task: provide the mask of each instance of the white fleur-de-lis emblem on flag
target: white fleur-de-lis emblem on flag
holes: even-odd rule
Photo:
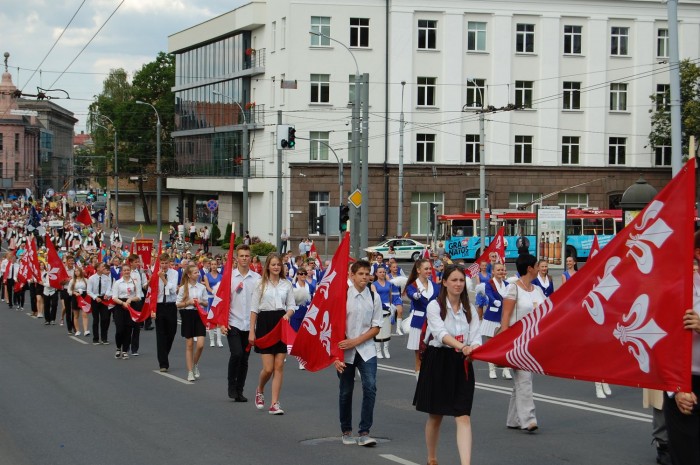
[[[639,269],[643,274],[649,274],[652,270],[654,261],[651,247],[652,243],[657,249],[661,247],[666,240],[673,234],[673,231],[663,219],[658,219],[648,226],[648,223],[657,218],[664,206],[664,203],[659,201],[653,201],[645,211],[644,215],[640,224],[634,228],[642,233],[638,234],[630,234],[626,244],[629,249],[626,255],[632,257],[636,262]]]
[[[331,351],[331,342],[332,326],[330,323],[330,316],[328,311],[324,311],[322,324],[321,329],[319,336],[322,344],[326,350],[327,354],[330,355]]]
[[[601,297],[608,301],[612,296],[621,286],[618,280],[612,274],[617,265],[621,262],[620,258],[615,256],[610,258],[606,263],[604,273],[602,278],[598,278],[598,284],[591,290],[583,301],[582,306],[587,309],[588,313],[595,322],[600,325],[604,324],[605,314]]]
[[[634,319],[628,326],[618,323],[612,334],[619,340],[622,345],[628,344],[628,350],[634,356],[638,363],[641,371],[648,374],[650,370],[650,361],[647,349],[652,350],[655,344],[665,337],[667,333],[657,325],[653,318],[645,322],[647,315],[649,303],[649,297],[645,294],[641,294],[634,302],[629,312],[622,317],[624,324]]]
[[[54,281],[58,280],[59,267],[51,267],[49,271],[47,273],[48,276],[50,281]]]

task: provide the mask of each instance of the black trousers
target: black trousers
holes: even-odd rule
[[[7,294],[7,303],[10,308],[12,308],[14,303],[13,297],[14,287],[14,279],[10,278],[8,278],[6,284],[5,282],[5,287]]]
[[[664,398],[664,413],[669,440],[669,449],[672,459],[674,465],[695,465],[700,464],[700,405],[696,405],[691,415],[684,415],[678,408],[675,399],[669,398],[665,393]],[[700,397],[700,375],[692,375],[692,390],[696,396]]]
[[[110,324],[110,312],[107,306],[101,303],[94,301],[92,303],[92,313],[93,319],[92,328],[93,342],[104,342],[108,341],[108,332]]]
[[[29,283],[28,287],[29,287],[31,310],[34,314],[38,313],[37,302],[37,295],[36,291],[37,285],[36,283]]]
[[[59,296],[59,292],[54,292],[52,296],[43,295],[44,307],[44,314],[45,322],[54,322],[56,319]]]
[[[66,327],[67,331],[72,332],[74,331],[73,316],[72,311],[71,296],[66,289],[60,290],[60,297],[64,305],[65,311],[65,315]]]
[[[134,323],[129,316],[129,320],[131,323],[131,353],[138,353],[140,345],[140,337],[141,323]],[[144,305],[144,300],[139,300],[141,301],[132,302],[131,306],[134,310],[141,311]]]
[[[26,286],[23,285],[18,291],[14,292],[13,296],[15,305],[23,309],[25,302],[25,296]]]
[[[250,352],[246,350],[248,343],[249,331],[242,331],[234,327],[230,327],[228,331],[227,338],[230,351],[230,356],[228,366],[228,395],[231,397],[242,394],[243,392],[248,370],[248,360]]]
[[[160,368],[169,368],[169,355],[177,330],[177,309],[175,303],[157,303],[155,325],[157,348],[157,357]]]
[[[120,305],[114,306],[113,315],[116,329],[115,340],[117,349],[127,353],[131,347],[132,327],[135,325],[131,318],[129,311]]]

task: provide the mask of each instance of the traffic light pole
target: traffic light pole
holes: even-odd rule
[[[360,155],[361,151],[360,144],[361,140],[360,129],[360,120],[361,98],[362,78],[358,70],[355,75],[354,92],[354,100],[352,110],[352,148],[351,171],[351,192],[360,189]],[[350,212],[351,247],[351,255],[356,259],[360,259],[360,224],[361,222],[360,209],[351,204]],[[363,191],[362,196],[366,195]]]
[[[369,198],[368,175],[368,131],[369,109],[368,100],[369,102],[369,75],[364,72],[362,82],[362,99],[363,103],[362,120],[362,148],[361,189],[363,200],[362,199],[361,216],[360,239],[360,248],[362,252],[368,247],[369,231],[368,232],[369,218]]]
[[[276,211],[276,222],[277,226],[276,230],[277,244],[277,250],[282,251],[282,242],[281,238],[282,232],[282,224],[283,192],[282,175],[283,171],[282,164],[282,149],[278,147],[277,152],[277,188]],[[278,125],[282,125],[282,111],[278,109]]]

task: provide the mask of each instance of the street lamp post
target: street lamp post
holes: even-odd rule
[[[356,58],[351,50],[343,43],[323,33],[314,31],[309,31],[310,34],[326,38],[342,46],[349,52],[353,59],[356,70],[354,81],[354,100],[352,108],[352,150],[350,162],[351,162],[351,190],[360,189],[363,199],[364,210],[366,210],[367,201],[367,186],[360,186],[360,164],[361,144],[360,121],[362,80]],[[351,202],[351,252],[354,257],[360,259],[360,235],[361,213],[359,208],[356,208]],[[362,169],[367,169],[367,163],[365,163]]]
[[[404,112],[403,108],[404,96],[404,92],[406,81],[401,81],[401,96],[400,131],[399,159],[398,190],[398,201],[397,224],[397,237],[401,237],[403,234],[402,227],[403,229],[403,213],[404,197],[403,193],[404,173],[403,159],[404,157]]]
[[[157,201],[156,205],[157,213],[156,211],[157,223],[157,231],[162,231],[162,217],[161,213],[162,191],[161,164],[161,122],[158,111],[152,104],[141,101],[136,101],[137,104],[142,104],[150,106],[156,114],[157,118],[157,138],[156,145],[157,149],[156,154],[156,179]]]
[[[118,153],[117,142],[118,140],[117,135],[117,131],[113,121],[108,117],[104,115],[97,113],[97,116],[106,119],[112,126],[114,133],[114,172],[115,196],[115,225],[111,225],[118,227],[119,223],[119,191],[118,180],[119,182],[118,173],[118,159],[117,155]],[[105,129],[105,130],[109,130],[105,127],[96,122],[96,125]]]
[[[238,106],[242,113],[244,122],[242,143],[243,149],[243,171],[242,214],[241,228],[240,232],[243,236],[248,226],[248,216],[249,192],[248,185],[250,166],[250,154],[248,145],[249,143],[249,129],[248,120],[245,111],[238,101],[227,95],[217,91],[212,91],[213,94],[229,99]]]
[[[479,92],[481,107],[479,114],[479,126],[480,130],[479,151],[479,155],[480,161],[479,165],[480,205],[480,253],[483,253],[485,249],[486,228],[487,228],[485,217],[486,204],[485,181],[485,130],[484,97],[482,92],[474,78],[466,78],[473,83],[476,90]]]

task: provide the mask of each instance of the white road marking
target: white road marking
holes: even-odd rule
[[[87,341],[83,340],[78,337],[70,335],[69,338],[74,340],[82,344],[83,344],[87,345],[88,343]]]
[[[401,458],[391,454],[379,454],[379,456],[385,459],[404,465],[420,465],[418,464]]]
[[[153,372],[157,374],[171,379],[187,385],[193,385],[194,383],[165,372],[161,372],[158,370],[153,370]]]
[[[606,406],[573,399],[561,398],[534,393],[534,399],[538,401],[567,407],[575,409],[589,411],[606,415],[629,419],[647,423],[651,423],[653,417],[648,414],[611,407]],[[476,383],[476,388],[487,391],[493,392],[510,396],[512,389],[508,387],[483,383]],[[378,369],[390,372],[407,375],[414,377],[415,374],[413,370],[381,364],[378,364]]]

